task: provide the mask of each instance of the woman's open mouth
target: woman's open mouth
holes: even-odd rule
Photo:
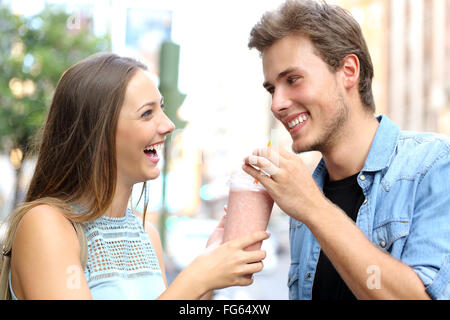
[[[147,157],[151,162],[156,163],[160,160],[159,153],[162,150],[164,142],[162,141],[145,147],[144,152]]]

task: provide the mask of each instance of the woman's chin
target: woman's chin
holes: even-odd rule
[[[153,180],[156,179],[160,176],[160,172],[159,168],[155,168],[149,172],[148,173],[146,176],[146,180],[142,182],[144,182],[149,180]]]

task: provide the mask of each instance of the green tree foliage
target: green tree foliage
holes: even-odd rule
[[[57,83],[64,70],[78,61],[98,51],[106,51],[110,49],[109,36],[99,37],[95,36],[92,31],[92,21],[90,17],[79,15],[70,15],[63,11],[60,7],[48,6],[39,14],[29,17],[20,16],[11,12],[9,8],[0,5],[0,151],[9,154],[12,149],[20,149],[25,158],[30,151],[33,140],[43,123]],[[20,166],[16,166],[16,174],[19,181],[21,173]]]

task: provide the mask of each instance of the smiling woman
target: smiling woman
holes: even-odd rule
[[[190,264],[168,287],[166,282],[162,249],[158,233],[152,226],[136,216],[127,206],[134,184],[157,178],[161,172],[158,167],[159,155],[166,136],[173,131],[174,125],[163,112],[163,99],[144,65],[134,60],[108,53],[100,53],[87,58],[71,67],[62,75],[55,92],[41,139],[36,168],[24,203],[12,212],[8,221],[8,233],[2,249],[0,292],[3,299],[194,299],[203,297],[212,290],[233,285],[248,285],[253,282],[244,275],[260,271],[265,255],[263,251],[246,252],[242,249],[269,236],[262,231],[221,246],[223,231],[223,219],[210,237],[207,250]]]
[[[164,106],[163,102],[163,98],[151,79],[151,75],[146,71],[140,69],[130,81],[127,88],[123,105],[119,115],[116,134],[116,149],[118,172],[118,179],[126,179],[125,183],[132,185],[138,182],[154,179],[159,176],[160,170],[157,166],[159,159],[158,150],[162,148],[164,144],[165,136],[174,130],[174,125],[167,117],[163,111]]]

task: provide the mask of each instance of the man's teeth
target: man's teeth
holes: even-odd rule
[[[303,115],[300,115],[295,119],[292,121],[288,122],[288,125],[291,130],[293,128],[300,123],[302,123],[308,119],[307,115],[305,114],[301,114]]]
[[[152,151],[152,150],[157,152],[161,150],[163,146],[163,144],[156,144],[158,145],[153,145],[145,148],[144,151]]]

